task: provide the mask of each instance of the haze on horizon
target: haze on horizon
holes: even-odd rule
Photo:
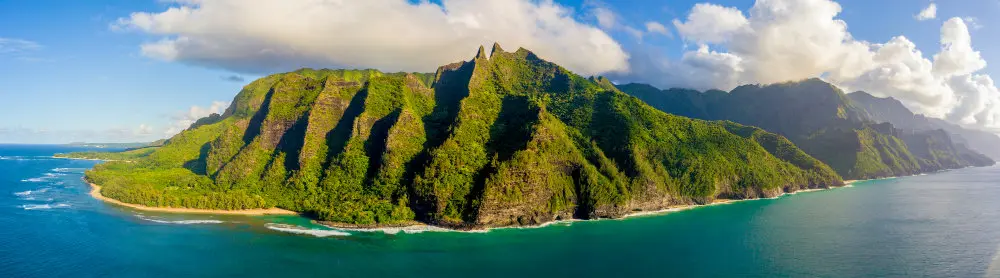
[[[200,117],[221,112],[243,84],[264,75],[303,68],[373,68],[385,71],[431,71],[441,65],[473,57],[469,50],[498,41],[507,49],[526,48],[581,75],[604,75],[619,83],[640,82],[663,88],[674,87],[729,90],[741,84],[772,83],[820,77],[850,92],[858,90],[899,99],[913,111],[969,127],[996,132],[1000,131],[1000,95],[987,62],[1000,56],[993,47],[1000,39],[987,35],[1000,22],[989,15],[1000,11],[997,1],[899,1],[875,3],[859,0],[672,1],[668,5],[651,1],[531,1],[455,0],[433,1],[378,0],[366,1],[268,1],[212,0],[150,1],[143,3],[96,2],[74,3],[56,11],[44,3],[0,3],[0,66],[3,103],[0,107],[0,143],[64,143],[74,141],[105,142],[151,141],[178,133]]]

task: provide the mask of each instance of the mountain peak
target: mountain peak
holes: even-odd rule
[[[491,53],[491,57],[495,54],[504,52],[504,51],[501,47],[498,42],[495,42],[492,47]]]
[[[488,59],[488,58],[485,53],[485,49],[484,46],[480,45],[476,56],[475,59]]]

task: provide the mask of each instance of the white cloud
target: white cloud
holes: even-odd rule
[[[934,56],[934,72],[941,76],[947,77],[967,74],[978,71],[986,66],[986,62],[982,58],[979,52],[973,49],[971,43],[971,37],[968,29],[962,19],[956,17],[948,20],[943,25],[941,29],[941,40],[942,50]]]
[[[609,30],[616,27],[617,23],[616,15],[610,10],[606,8],[602,7],[598,7],[593,9],[592,8],[592,13],[601,28]]]
[[[746,31],[748,20],[743,15],[741,11],[735,8],[729,8],[713,4],[703,3],[695,5],[689,14],[686,21],[675,19],[673,23],[675,27],[682,36],[690,40],[702,43],[718,43],[725,42],[737,33]]]
[[[192,106],[186,111],[177,113],[176,115],[172,117],[174,122],[163,132],[167,136],[172,136],[188,128],[199,119],[210,115],[214,113],[222,114],[228,105],[228,103],[220,101],[215,101],[208,107]]]
[[[651,34],[659,34],[663,35],[667,37],[671,37],[673,36],[671,32],[662,24],[658,22],[654,21],[650,21],[645,23],[646,31],[647,32]]]
[[[575,20],[571,10],[550,1],[514,0],[445,0],[440,4],[402,0],[339,1],[278,0],[245,1],[239,0],[198,0],[179,3],[165,11],[157,13],[138,12],[117,21],[111,28],[117,30],[131,30],[159,36],[159,41],[142,44],[142,55],[168,61],[176,61],[243,72],[261,73],[288,70],[303,67],[372,68],[390,71],[432,71],[441,65],[471,58],[479,46],[498,42],[509,48],[524,47],[543,57],[584,75],[628,70],[628,56],[618,43],[602,30]]]
[[[960,18],[952,18],[942,23],[940,50],[928,58],[907,37],[897,36],[885,43],[872,43],[855,39],[847,29],[847,23],[837,18],[841,10],[840,4],[829,0],[758,0],[745,16],[739,10],[710,4],[697,4],[684,21],[673,22],[685,40],[699,43],[699,49],[687,51],[679,61],[650,63],[634,60],[632,64],[656,72],[660,76],[643,75],[638,77],[663,87],[676,86],[704,89],[716,88],[728,90],[740,84],[755,83],[773,83],[815,77],[821,77],[849,91],[864,90],[875,95],[895,97],[916,112],[987,130],[1000,130],[1000,95],[991,77],[979,72],[986,67],[986,62],[972,46],[972,39],[965,21]]]
[[[937,11],[937,7],[935,3],[932,2],[925,8],[918,13],[919,14],[914,15],[914,18],[920,21],[928,20],[937,18],[936,17]]]

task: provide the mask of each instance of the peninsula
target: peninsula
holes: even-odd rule
[[[927,156],[909,153],[907,141],[898,138],[890,123],[872,123],[838,90],[830,91],[845,103],[833,109],[833,120],[803,119],[817,125],[836,124],[837,132],[812,145],[819,128],[807,135],[781,130],[769,132],[768,118],[756,122],[734,115],[697,117],[667,109],[628,87],[619,87],[602,77],[583,78],[524,49],[507,53],[496,43],[489,54],[482,46],[471,60],[442,66],[434,73],[385,73],[374,70],[302,70],[263,77],[245,86],[225,112],[201,119],[161,145],[98,156],[111,160],[86,172],[86,179],[94,185],[94,197],[136,208],[180,208],[206,212],[223,211],[299,213],[322,221],[355,227],[384,227],[419,223],[456,229],[538,225],[555,220],[617,218],[632,214],[730,200],[774,197],[802,190],[844,186],[843,176],[854,179],[910,174],[952,167],[992,165],[993,160],[947,141],[934,141]],[[821,88],[816,79],[780,85],[783,87]],[[97,155],[69,154],[65,157],[85,158]],[[805,151],[795,144],[809,144]]]

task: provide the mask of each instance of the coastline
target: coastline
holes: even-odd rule
[[[59,159],[82,160],[89,161],[105,161],[109,162],[116,161],[133,162],[132,161],[124,160],[115,160],[105,159],[85,158],[66,157],[56,156],[54,155],[50,158]]]
[[[539,228],[561,224],[568,224],[573,222],[592,221],[621,220],[638,217],[655,216],[703,207],[730,204],[738,202],[780,198],[786,195],[794,195],[800,193],[822,191],[833,189],[851,187],[853,183],[868,181],[886,179],[890,178],[882,178],[878,179],[856,180],[846,180],[842,186],[826,188],[805,189],[779,195],[771,198],[741,199],[718,199],[709,204],[695,205],[680,205],[652,211],[641,211],[627,214],[619,218],[579,219],[558,220],[543,223],[538,225],[526,226],[497,227],[463,230],[442,227],[424,224],[388,227],[361,227],[341,226],[328,222],[312,220],[313,223],[330,229],[341,231],[366,232],[381,232],[386,234],[436,232],[484,233],[492,230],[513,229],[528,229]],[[301,215],[300,213],[279,208],[240,210],[217,210],[201,209],[154,207],[126,203],[103,196],[100,192],[101,186],[85,180],[91,187],[90,195],[94,198],[105,202],[138,210],[170,213],[191,214],[240,215],[250,216],[271,215]]]
[[[718,199],[709,204],[695,205],[679,205],[658,210],[634,212],[618,218],[580,219],[557,220],[543,223],[538,225],[523,226],[498,227],[464,230],[447,228],[423,224],[397,227],[383,227],[363,228],[340,226],[320,221],[312,221],[317,224],[332,229],[344,231],[365,232],[382,232],[386,234],[436,232],[486,233],[492,230],[513,229],[527,229],[540,228],[560,224],[566,224],[574,222],[618,220],[622,220],[631,218],[662,215],[687,210],[710,206],[731,204],[739,202],[767,199],[777,199],[787,195],[794,195],[800,193],[822,191],[840,188],[849,188],[855,183],[881,179],[868,179],[866,180],[845,180],[842,186],[826,188],[819,188],[799,190],[791,193],[783,193],[775,197],[767,198],[743,199]]]
[[[101,186],[85,181],[91,186],[90,195],[94,198],[102,201],[108,203],[126,207],[138,210],[171,213],[196,214],[236,215],[246,215],[250,216],[269,215],[299,215],[299,213],[292,211],[278,208],[260,209],[238,210],[216,210],[202,209],[180,208],[158,207],[151,207],[127,203],[123,202],[103,196],[100,192]]]

